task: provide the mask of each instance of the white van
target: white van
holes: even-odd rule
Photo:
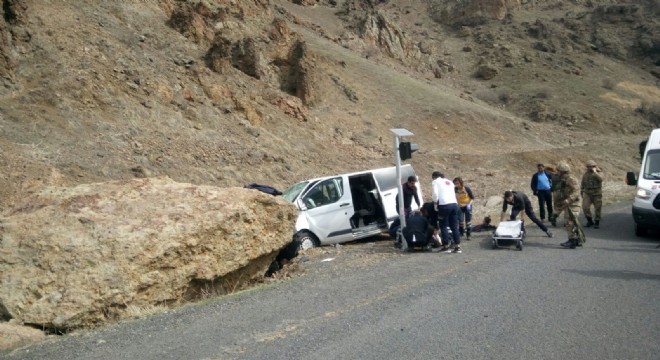
[[[632,212],[635,223],[635,234],[638,236],[644,236],[649,228],[656,228],[660,229],[660,128],[652,131],[647,141],[642,157],[642,162],[641,169],[639,173],[639,179],[635,179],[635,175],[632,171],[627,173],[626,182],[630,185],[637,185],[637,189],[632,208]]]
[[[298,207],[300,211],[296,223],[294,240],[298,241],[303,249],[322,245],[346,242],[380,234],[388,229],[389,224],[398,217],[396,206],[398,193],[398,184],[403,181],[396,176],[396,167],[384,168],[307,180],[298,183],[283,192],[283,197]],[[401,178],[405,180],[410,176],[417,177],[411,165],[401,165]],[[423,201],[420,185],[416,187],[420,201]],[[417,204],[413,201],[413,209],[417,209]]]

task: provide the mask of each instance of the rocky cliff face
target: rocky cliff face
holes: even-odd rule
[[[268,215],[280,211],[238,188],[253,181],[282,189],[302,179],[392,165],[392,128],[408,128],[421,148],[409,161],[424,180],[436,169],[465,179],[476,193],[475,218],[498,212],[503,188],[528,188],[528,175],[539,161],[549,164],[566,161],[576,168],[594,157],[608,175],[607,200],[629,196],[619,175],[638,166],[637,145],[651,127],[660,126],[658,0],[519,1],[513,0],[251,0],[71,1],[4,0],[0,9],[0,183],[2,286],[13,290],[2,295],[3,317],[56,328],[86,325],[122,316],[127,303],[143,306],[182,301],[217,282],[225,285],[236,269],[249,269],[253,259],[260,268],[290,236],[290,222]],[[274,230],[274,238],[261,241],[260,229]],[[239,197],[243,203],[215,202]],[[419,184],[430,195],[429,182]]]
[[[297,209],[282,199],[253,190],[238,188],[220,188],[177,183],[165,177],[83,185],[72,188],[47,188],[25,200],[0,221],[0,317],[45,328],[62,330],[90,326],[110,320],[126,317],[130,308],[146,308],[162,305],[171,305],[231,290],[254,277],[262,277],[280,249],[291,241]]]
[[[508,15],[510,15],[521,6],[521,0],[470,0],[466,1],[453,2],[439,1],[430,1],[431,14],[439,22],[453,26],[471,26],[483,24],[492,20],[502,20]]]
[[[30,41],[30,31],[25,27],[27,15],[27,6],[24,1],[16,0],[8,0],[3,2],[3,6],[0,10],[0,74],[4,79],[7,88],[11,83],[11,79],[15,65],[16,59],[23,50],[22,43]]]

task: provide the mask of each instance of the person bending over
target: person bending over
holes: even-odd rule
[[[503,207],[500,221],[503,221],[506,215],[508,206],[511,205],[511,209],[510,220],[515,220],[516,218],[522,211],[549,237],[553,236],[549,229],[537,218],[533,210],[531,201],[529,199],[523,192],[517,191],[505,191],[504,196]]]

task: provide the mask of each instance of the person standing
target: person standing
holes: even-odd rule
[[[561,177],[559,173],[555,168],[551,167],[546,167],[546,171],[548,171],[551,175],[551,187],[553,208],[553,212],[549,219],[553,227],[558,226],[556,221],[560,215],[560,211],[558,210],[558,206],[561,197],[561,193],[559,187],[560,179]]]
[[[545,220],[546,216],[546,207],[547,209],[548,220],[552,219],[553,210],[552,201],[552,175],[545,168],[543,164],[539,163],[537,166],[537,172],[531,177],[531,188],[534,194],[538,199],[540,218],[541,221]]]
[[[556,207],[557,212],[565,211],[564,220],[564,227],[568,235],[568,240],[560,245],[563,247],[574,249],[578,246],[582,246],[585,239],[580,236],[579,229],[580,224],[576,222],[580,213],[580,190],[577,179],[571,174],[569,165],[565,163],[560,163],[557,169],[560,175],[559,190],[561,195]]]
[[[453,180],[457,200],[459,207],[458,222],[459,220],[459,231],[461,235],[466,235],[466,240],[470,240],[471,236],[472,203],[474,199],[474,196],[470,187],[464,185],[464,181],[461,177],[457,177]]]
[[[458,220],[459,207],[457,201],[453,182],[445,178],[441,172],[436,171],[432,173],[432,199],[437,206],[438,218],[443,244],[442,252],[463,253],[460,244],[461,240],[461,236],[459,231]],[[449,248],[449,238],[448,227],[452,230],[453,250]]]
[[[403,199],[404,205],[404,217],[409,218],[412,213],[412,204],[413,198],[419,209],[421,205],[417,190],[416,184],[417,180],[415,176],[409,176],[406,182],[402,184]],[[398,197],[396,197],[397,206],[397,212],[399,212]]]
[[[580,190],[583,197],[582,206],[587,222],[586,227],[591,227],[592,225],[595,229],[599,228],[601,218],[602,198],[602,187],[603,177],[599,168],[594,160],[587,160],[586,165],[587,170],[582,178]],[[594,217],[592,218],[591,208],[592,204],[594,208]]]
[[[500,219],[500,221],[503,221],[506,215],[508,205],[512,205],[510,217],[510,220],[515,220],[518,214],[523,211],[548,237],[553,237],[553,235],[550,231],[536,216],[533,210],[531,202],[524,192],[516,191],[505,191],[504,196],[503,207]]]

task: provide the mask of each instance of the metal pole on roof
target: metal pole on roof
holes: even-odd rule
[[[405,212],[403,198],[403,192],[401,174],[401,159],[399,150],[400,138],[404,136],[410,136],[415,135],[407,129],[399,128],[389,129],[395,135],[394,142],[394,153],[396,168],[396,174],[398,181],[397,187],[398,191],[398,210],[400,223],[400,227],[397,233],[397,240],[401,240],[401,250],[407,250],[407,243],[403,237],[401,232],[406,226]]]

